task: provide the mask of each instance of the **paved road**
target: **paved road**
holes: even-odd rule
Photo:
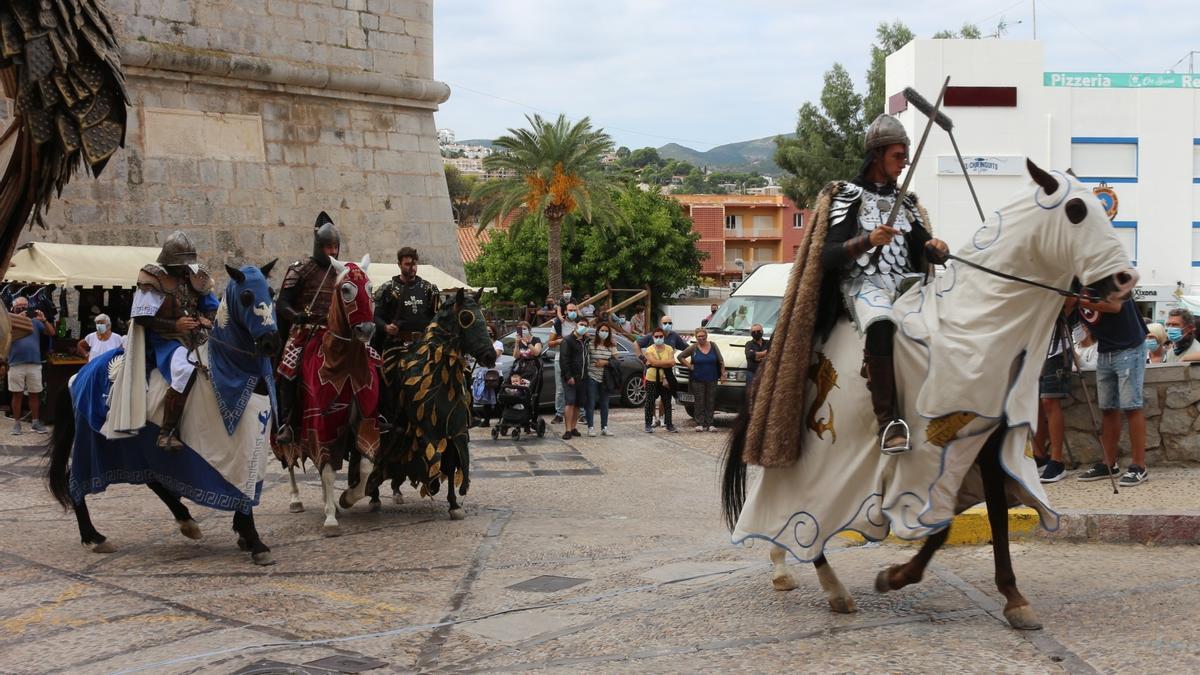
[[[441,499],[386,507],[377,515],[360,508],[342,517],[344,537],[320,537],[319,484],[310,472],[302,489],[309,512],[290,515],[286,488],[277,478],[267,488],[256,520],[280,564],[260,569],[235,549],[228,515],[195,508],[205,534],[199,542],[181,537],[165,508],[144,488],[122,486],[91,500],[94,521],[120,549],[107,556],[82,550],[72,517],[51,503],[36,475],[40,460],[32,447],[0,446],[0,672],[236,672],[264,660],[286,665],[269,672],[330,672],[303,664],[334,657],[345,670],[369,658],[383,662],[379,671],[576,671],[1041,672],[1195,672],[1200,670],[1200,548],[1084,545],[1027,540],[1013,547],[1019,580],[1048,627],[1043,633],[1017,634],[998,618],[989,547],[962,547],[942,552],[923,584],[886,597],[874,594],[870,585],[878,569],[911,556],[912,548],[890,545],[840,548],[830,558],[861,607],[857,615],[831,615],[809,567],[795,566],[802,587],[789,593],[773,591],[767,579],[766,548],[732,548],[717,519],[715,460],[725,434],[643,435],[636,412],[619,411],[613,438],[548,439],[515,445],[482,440],[473,446],[476,475],[464,522],[450,522]]]

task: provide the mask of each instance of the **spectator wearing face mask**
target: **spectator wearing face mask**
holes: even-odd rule
[[[1165,327],[1160,323],[1152,323],[1147,326],[1146,346],[1148,355],[1148,363],[1151,365],[1164,363],[1167,355],[1170,350],[1170,342],[1167,336]]]
[[[567,310],[567,306],[572,303],[573,292],[569,285],[564,285],[562,289],[562,294],[556,304],[557,308],[557,314],[558,318],[563,319]]]
[[[663,334],[665,344],[675,350],[682,350],[688,348],[688,341],[673,331],[673,319],[668,315],[663,315],[660,320],[660,329]],[[636,355],[646,364],[646,359],[642,351],[653,344],[653,333],[643,336],[634,343]],[[663,422],[663,405],[658,405],[658,414],[653,418],[652,426],[661,426]]]
[[[1079,367],[1084,370],[1095,370],[1098,359],[1098,343],[1082,322],[1073,326],[1072,333],[1075,354],[1079,361]]]
[[[755,323],[751,327],[751,340],[747,342],[744,349],[747,372],[747,378],[746,387],[749,388],[760,365],[767,358],[770,340],[763,339],[764,329],[762,324]]]
[[[1176,308],[1169,311],[1166,323],[1166,334],[1173,347],[1166,352],[1164,363],[1188,362],[1200,360],[1200,343],[1195,338],[1195,328],[1194,317],[1189,309]]]
[[[562,439],[567,440],[581,435],[577,428],[580,410],[588,405],[588,375],[587,370],[590,350],[587,338],[588,324],[586,319],[579,317],[572,330],[562,338],[559,351],[561,366],[561,379],[557,382],[559,391],[564,392],[565,406],[565,429]]]
[[[679,364],[690,370],[689,387],[695,398],[695,432],[717,431],[714,424],[714,413],[718,383],[725,379],[725,369],[723,360],[718,346],[708,340],[707,328],[699,328],[695,333],[696,342],[679,353],[677,357]]]
[[[645,433],[653,433],[652,418],[654,414],[656,402],[661,403],[666,430],[671,433],[678,433],[672,422],[672,394],[674,378],[671,371],[675,363],[675,349],[666,342],[666,332],[661,328],[657,328],[649,335],[651,344],[646,348],[642,357],[647,365],[645,377],[646,396],[645,409]]]
[[[94,318],[95,331],[86,335],[77,345],[77,349],[80,354],[86,355],[89,361],[109,351],[125,347],[123,337],[112,332],[112,323],[108,316],[102,313]]]
[[[710,312],[701,322],[701,327],[706,327],[719,307],[717,303],[711,303],[710,306]]]
[[[563,381],[561,363],[561,346],[565,337],[569,336],[575,330],[579,316],[575,303],[566,303],[564,316],[554,319],[552,332],[549,341],[549,347],[557,350],[554,361],[555,379],[557,385]],[[555,398],[555,416],[551,422],[556,424],[564,421],[565,409],[565,396],[562,386],[556,386]]]
[[[608,437],[609,397],[620,385],[618,370],[614,384],[612,374],[615,369],[618,352],[616,344],[612,338],[612,328],[608,322],[600,322],[597,327],[595,337],[592,343],[588,369],[588,384],[589,392],[585,418],[588,429],[588,436],[595,436],[594,415],[596,407],[600,407],[600,434]]]

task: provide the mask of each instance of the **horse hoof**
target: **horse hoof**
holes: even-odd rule
[[[270,551],[265,551],[252,554],[252,560],[256,565],[263,566],[268,566],[275,565],[277,561],[273,557]]]
[[[1040,630],[1044,627],[1038,619],[1030,604],[1017,607],[1011,608],[1004,610],[1004,615],[1012,627],[1019,630]]]
[[[829,597],[828,601],[831,611],[842,614],[851,614],[857,611],[856,604],[852,597],[846,596],[844,597]]]
[[[400,492],[396,492],[392,494],[393,503],[396,505],[404,505],[404,498]]]
[[[327,524],[322,527],[322,533],[324,537],[337,537],[341,535],[340,525],[335,524],[331,525]]]
[[[184,520],[178,521],[180,532],[186,537],[190,539],[197,540],[201,539],[202,535],[201,529],[193,519]]]
[[[890,586],[889,576],[890,568],[883,570],[877,575],[874,586],[876,591],[879,593],[886,593],[895,590]]]
[[[377,499],[372,499],[369,504],[369,513],[379,513],[381,510],[381,501]]]
[[[105,541],[93,544],[84,544],[91,552],[99,554],[106,554],[114,552],[117,550],[115,546],[110,541],[106,540]]]
[[[451,509],[449,513],[451,520],[464,520],[466,517],[465,511],[459,507],[455,509]]]
[[[298,501],[290,503],[289,508],[289,513],[303,513],[305,509],[303,503]]]
[[[771,578],[771,582],[774,589],[778,591],[790,591],[798,588],[798,584],[790,574],[785,574]]]

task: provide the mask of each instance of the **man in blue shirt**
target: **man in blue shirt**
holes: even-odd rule
[[[1119,473],[1118,447],[1122,412],[1128,422],[1132,462],[1118,483],[1123,487],[1132,487],[1148,479],[1145,464],[1146,423],[1143,408],[1143,387],[1146,358],[1145,340],[1147,329],[1131,298],[1124,301],[1079,301],[1079,316],[1087,323],[1089,331],[1098,340],[1097,383],[1097,396],[1102,415],[1102,441],[1104,460],[1078,476],[1079,481],[1104,480]]]
[[[14,422],[12,434],[17,435],[21,434],[22,398],[25,393],[29,394],[29,403],[32,422],[31,429],[38,433],[47,433],[47,429],[40,419],[40,395],[43,390],[41,349],[40,345],[41,334],[52,335],[54,331],[41,310],[35,310],[31,320],[34,329],[32,333],[12,343],[9,355],[8,386],[12,395],[11,404]],[[29,309],[28,298],[19,297],[13,300],[12,314],[26,314]]]

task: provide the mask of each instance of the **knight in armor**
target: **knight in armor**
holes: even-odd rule
[[[298,395],[300,365],[306,350],[317,347],[314,340],[318,328],[325,325],[338,274],[332,263],[340,254],[340,235],[330,217],[323,210],[318,216],[314,225],[313,253],[309,258],[292,263],[285,272],[276,306],[281,326],[288,334],[278,370],[277,396],[279,408],[279,428],[276,435],[277,443],[284,444],[294,442],[296,402]]]
[[[400,371],[395,366],[412,345],[418,340],[435,317],[438,306],[439,291],[437,287],[417,274],[419,259],[417,249],[410,247],[402,247],[397,254],[400,273],[386,282],[376,291],[374,319],[377,327],[374,336],[374,345],[383,357],[384,367],[382,374],[386,393],[381,406],[381,412],[389,426],[392,421],[391,406],[396,399],[394,375]]]
[[[827,214],[828,228],[820,259],[824,272],[814,332],[826,339],[838,317],[847,312],[864,338],[864,367],[876,420],[879,427],[881,451],[889,455],[911,450],[908,427],[899,413],[893,364],[893,338],[896,330],[892,317],[892,302],[913,283],[922,279],[929,263],[942,263],[948,248],[944,241],[932,238],[927,216],[912,192],[904,196],[892,228],[886,225],[898,196],[897,179],[908,164],[910,140],[899,120],[883,113],[869,126],[865,140],[866,154],[858,175],[850,182],[830,185],[831,199]]]
[[[132,320],[144,327],[153,363],[169,384],[164,403],[163,417],[157,444],[162,449],[177,450],[183,446],[178,433],[179,422],[190,390],[195,378],[196,360],[195,351],[205,341],[219,302],[213,291],[213,282],[208,270],[197,262],[197,253],[189,237],[181,231],[176,231],[167,238],[155,263],[144,266],[139,272],[131,312]]]

